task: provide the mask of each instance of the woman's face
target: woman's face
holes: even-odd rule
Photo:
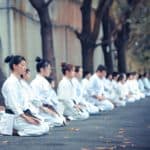
[[[42,72],[44,73],[42,73],[45,77],[49,77],[51,73],[51,66],[50,65],[46,66],[48,67],[42,68]]]
[[[78,73],[76,73],[77,78],[82,78],[83,74],[83,70],[84,69],[80,68]]]
[[[66,71],[66,75],[67,77],[73,79],[71,78],[75,77],[75,68],[74,68],[70,71]]]
[[[30,72],[26,72],[23,76],[23,77],[26,81],[30,80],[30,76],[31,78]]]
[[[112,80],[112,76],[111,73],[108,77],[109,80]]]
[[[22,60],[19,64],[15,65],[16,64],[13,65],[14,71],[15,72],[19,75],[25,74],[27,66],[26,61]]]

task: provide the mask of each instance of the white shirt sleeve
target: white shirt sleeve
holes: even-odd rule
[[[21,98],[18,91],[21,90],[17,87],[18,86],[14,84],[12,85],[8,85],[2,88],[2,93],[4,97],[6,106],[7,108],[12,110],[16,115],[20,115],[23,114],[23,111],[20,101]]]

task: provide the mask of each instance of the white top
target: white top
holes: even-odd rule
[[[148,78],[144,77],[143,80],[144,85],[145,89],[150,89],[150,82]]]
[[[77,98],[78,97],[82,97],[83,93],[83,89],[81,84],[79,80],[75,77],[72,79],[72,82],[74,86]]]
[[[143,83],[142,79],[138,79],[138,84],[139,88],[143,93],[145,91],[144,87],[144,83]]]
[[[59,99],[59,100],[63,100],[62,101],[70,103],[73,107],[74,104],[70,101],[75,100],[75,87],[73,85],[72,81],[66,77],[64,76],[60,82],[59,83],[57,91]]]
[[[81,82],[83,90],[83,96],[85,96],[86,98],[87,94],[87,88],[89,84],[89,80],[86,78],[82,79],[82,82]]]
[[[37,74],[35,79],[31,82],[31,86],[34,93],[35,97],[36,100],[40,100],[42,104],[46,104],[53,105],[51,101],[52,97],[50,95],[50,90],[51,88],[49,83],[44,77],[39,74]]]
[[[93,75],[92,76],[90,79],[89,84],[87,90],[88,95],[92,97],[93,96],[104,95],[105,94],[104,89],[104,83],[103,79],[100,79],[97,75],[96,73]]]
[[[118,85],[116,91],[118,93],[116,93],[118,97],[118,98],[122,98],[123,99],[127,98],[127,96],[129,93],[128,88],[126,83],[122,84],[124,83],[118,82]]]
[[[19,79],[13,74],[11,74],[4,83],[2,87],[2,95],[4,96],[6,108],[9,109],[11,109],[16,115],[20,115],[23,114],[23,110],[29,109],[25,107],[27,107],[27,102],[24,98],[23,93],[23,88]]]

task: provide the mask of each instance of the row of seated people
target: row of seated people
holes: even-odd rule
[[[5,60],[6,63],[9,63],[9,66],[11,73],[10,75],[4,83],[1,91],[5,101],[5,109],[4,113],[13,114],[15,117],[13,127],[19,136],[32,136],[46,134],[53,127],[66,125],[68,120],[81,120],[88,119],[91,114],[98,114],[102,111],[109,111],[115,108],[115,107],[124,106],[129,102],[134,102],[142,99],[150,95],[150,85],[148,75],[138,78],[138,75],[136,73],[120,74],[116,72],[111,74],[107,74],[105,66],[101,65],[98,66],[96,71],[92,76],[89,72],[85,72],[84,77],[82,79],[83,71],[82,67],[71,65],[73,64],[62,63],[61,68],[63,76],[61,80],[58,84],[57,92],[56,94],[55,87],[55,83],[54,79],[49,77],[51,73],[51,65],[49,61],[38,57],[36,59],[36,68],[37,74],[35,78],[29,84],[30,75],[30,71],[27,67],[26,59],[22,56],[18,55],[12,56],[7,56]]]

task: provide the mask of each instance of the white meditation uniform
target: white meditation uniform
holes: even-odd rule
[[[147,89],[150,93],[150,82],[148,78],[146,77],[143,78],[144,88]]]
[[[50,94],[50,87],[49,83],[44,77],[39,74],[37,74],[35,79],[31,82],[31,86],[35,96],[33,104],[34,103],[39,109],[40,113],[39,113],[45,120],[47,122],[52,126],[59,126],[63,125],[64,118],[61,117],[57,115],[54,116],[54,115],[44,112],[39,108],[42,107],[44,103],[45,104],[52,105],[54,108],[54,105],[52,101],[52,98]]]
[[[150,96],[150,90],[149,92],[146,88],[145,90],[144,84],[142,79],[138,79],[138,84],[139,88],[141,91],[142,92],[147,96]]]
[[[64,76],[60,82],[59,83],[57,91],[59,100],[63,103],[65,108],[64,113],[64,115],[71,117],[72,117],[73,120],[83,119],[87,119],[89,116],[89,114],[88,113],[84,111],[85,112],[79,111],[79,110],[75,108],[75,104],[74,101],[77,102],[79,101],[76,98],[75,93],[75,89],[71,80]]]
[[[72,80],[73,86],[74,84],[77,99],[79,99],[79,103],[83,104],[84,106],[85,104],[85,109],[91,114],[95,114],[99,113],[99,111],[98,107],[95,106],[91,103],[86,100],[83,95],[84,95],[84,93],[81,82],[76,78],[74,77]]]
[[[2,93],[4,97],[5,101],[6,108],[9,109],[14,112],[15,116],[14,125],[14,129],[16,129],[17,130],[19,135],[22,136],[32,136],[41,135],[49,132],[49,127],[46,123],[42,122],[41,121],[40,125],[34,125],[29,123],[24,119],[20,116],[20,115],[24,113],[25,110],[30,109],[27,107],[29,102],[24,99],[22,86],[19,79],[15,76],[12,74],[11,74],[4,83],[2,87]],[[32,110],[31,111],[32,113]]]
[[[126,99],[127,102],[132,103],[136,101],[136,95],[135,95],[130,92],[130,88],[128,86],[128,82],[126,81],[123,85],[122,90],[124,94],[124,96],[125,94],[127,98]]]
[[[127,80],[126,83],[126,85],[129,91],[129,94],[130,92],[135,99],[136,100],[140,100],[141,96],[140,98],[140,95],[137,94],[134,88],[135,88],[134,85],[134,84],[133,80]]]
[[[132,80],[133,86],[133,90],[135,94],[136,94],[141,98],[145,98],[145,94],[144,93],[140,91],[138,83],[139,82],[135,79]]]
[[[87,100],[88,96],[87,92],[87,88],[89,84],[89,80],[85,78],[83,78],[81,82],[83,90],[83,94],[82,92],[84,98]]]
[[[101,100],[101,101],[96,98],[95,96],[100,96],[105,94],[104,90],[103,79],[101,79],[97,76],[96,72],[90,79],[89,84],[87,89],[88,99],[91,103],[95,105],[102,111],[106,110],[110,110],[114,109],[114,105],[108,100],[107,99]]]
[[[58,100],[58,97],[55,91],[55,90],[50,87],[50,97],[53,99],[51,100],[53,104],[55,109],[56,109],[59,114],[63,115],[64,111],[64,107],[63,103]]]
[[[110,99],[112,103],[113,103],[117,106],[125,106],[126,104],[127,103],[123,100],[120,100],[119,98],[116,90],[118,86],[118,84],[114,79],[112,83],[112,81],[108,79],[104,79],[104,87],[106,95],[106,98]]]
[[[118,85],[116,89],[116,93],[118,97],[118,99],[121,99],[122,101],[129,102],[134,102],[135,100],[135,98],[131,96],[129,97],[128,98],[129,92],[129,91],[126,85],[126,83],[124,83],[118,82]]]

